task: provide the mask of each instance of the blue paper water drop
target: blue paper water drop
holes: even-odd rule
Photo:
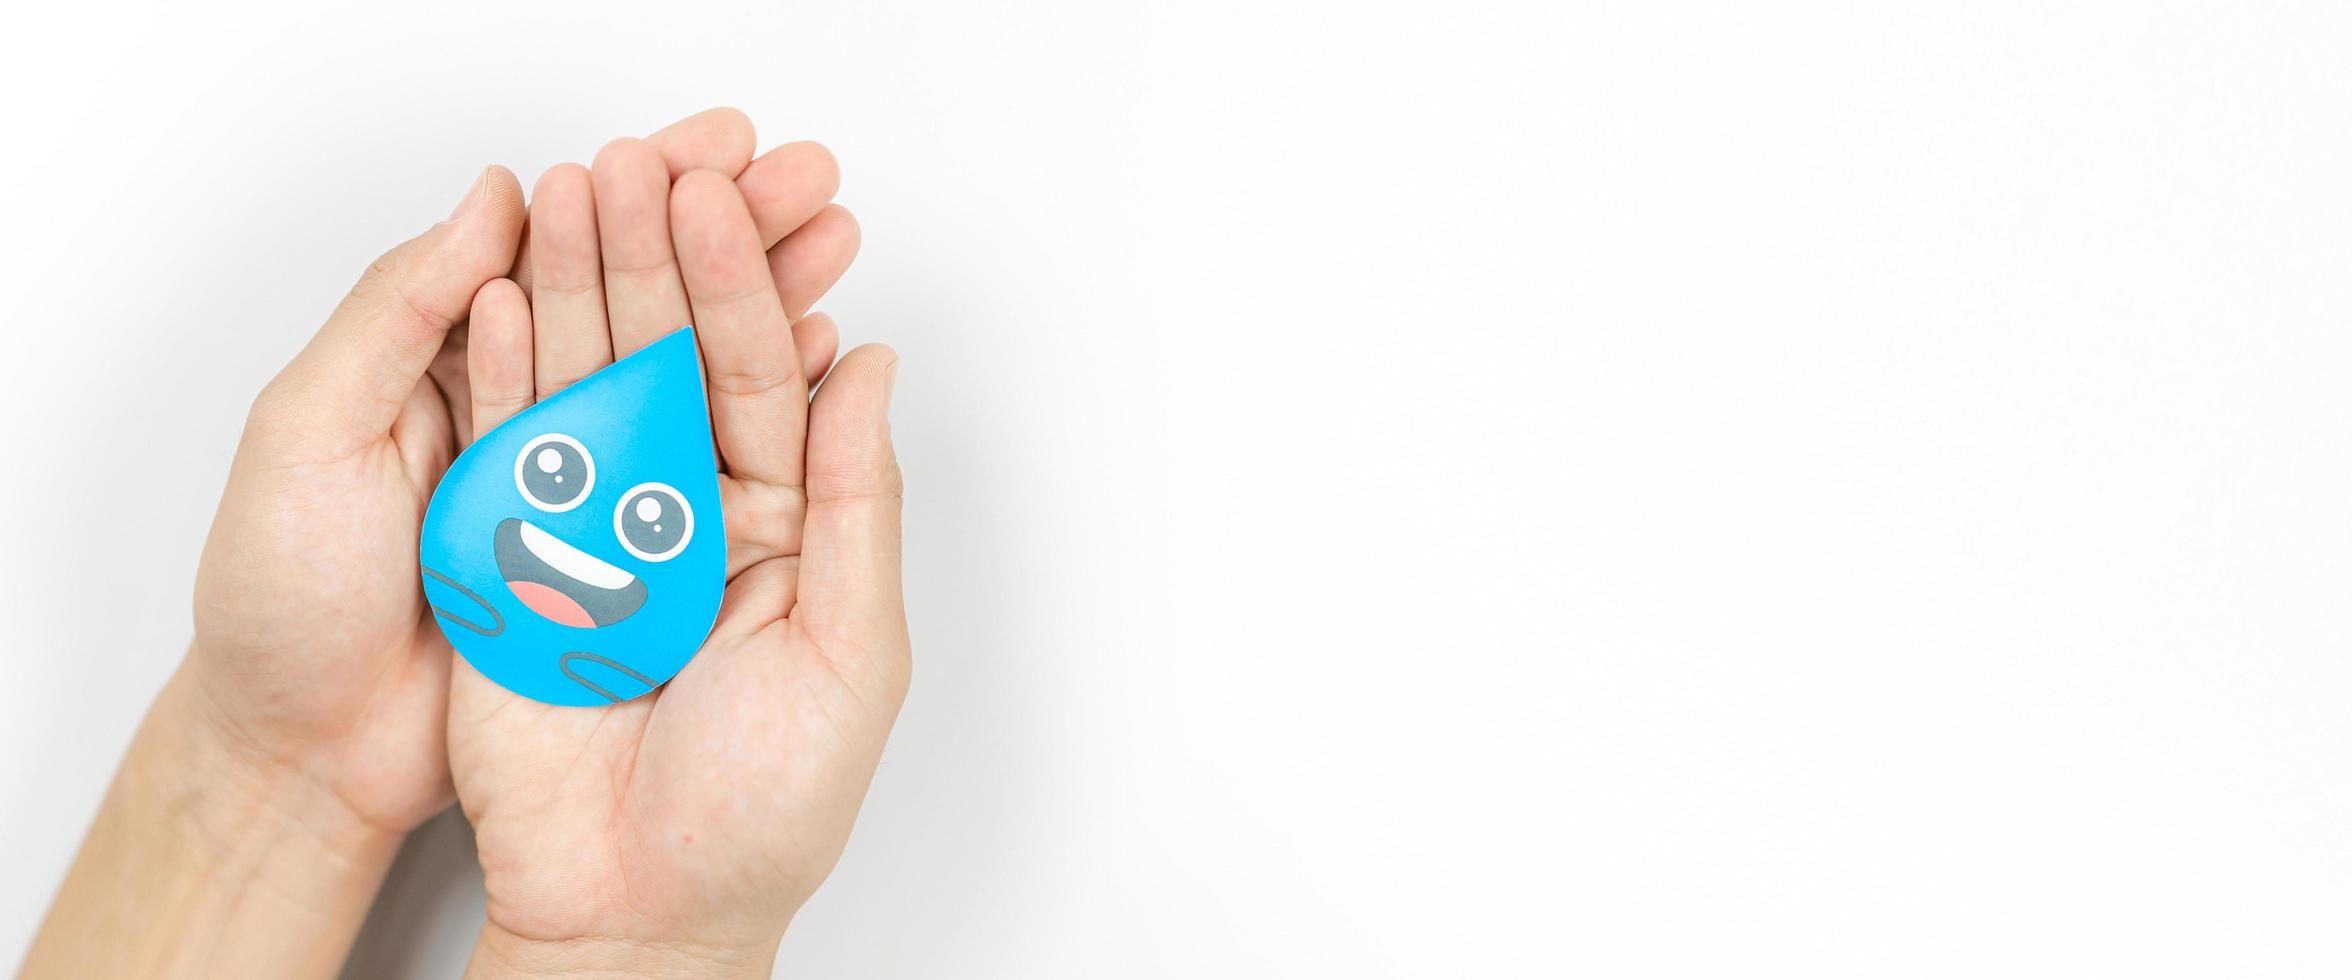
[[[445,474],[426,511],[420,551],[424,591],[444,634],[472,667],[517,694],[554,705],[600,705],[640,697],[674,676],[700,648],[716,617],[725,585],[726,545],[707,404],[693,329],[681,329],[589,376],[478,437]]]

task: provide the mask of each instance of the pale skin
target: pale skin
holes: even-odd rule
[[[470,974],[765,975],[784,927],[838,858],[908,681],[909,650],[898,586],[898,476],[885,418],[896,356],[872,345],[833,362],[838,336],[829,318],[807,312],[855,257],[857,224],[829,200],[839,177],[822,147],[792,143],[754,159],[749,121],[718,109],[542,176],[526,216],[520,185],[501,168],[484,171],[450,218],[378,260],[305,349],[256,400],[199,570],[192,649],[151,710],[24,964],[24,976],[333,975],[404,834],[458,798],[476,824],[491,903]],[[718,625],[694,661],[657,694],[610,708],[555,708],[512,696],[455,658],[424,607],[415,560],[421,510],[441,472],[472,435],[683,323],[699,327],[720,454],[731,576]]]

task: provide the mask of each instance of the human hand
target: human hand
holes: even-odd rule
[[[415,544],[423,505],[452,456],[449,416],[423,375],[449,329],[465,315],[472,293],[511,266],[524,224],[522,189],[510,172],[487,169],[450,219],[377,259],[308,346],[256,397],[198,568],[194,643],[175,683],[201,720],[253,768],[323,789],[320,799],[354,827],[400,835],[446,804],[444,749],[434,732],[443,713],[449,652],[427,621],[416,585]]]
[[[896,358],[878,345],[852,351],[827,373],[835,331],[822,315],[795,317],[814,297],[795,283],[833,280],[840,267],[770,267],[757,214],[722,173],[689,172],[659,201],[657,179],[609,179],[606,168],[650,170],[629,146],[607,147],[592,175],[549,174],[534,201],[535,302],[513,283],[491,282],[474,300],[469,357],[477,432],[669,330],[693,322],[702,346],[720,464],[730,580],[717,621],[699,654],[653,695],[603,708],[556,707],[516,697],[461,662],[453,672],[448,744],[460,802],[474,824],[490,902],[474,965],[476,973],[600,970],[640,974],[671,970],[764,976],[784,927],[837,861],[904,693],[911,662],[899,586],[899,480],[885,418]],[[546,298],[602,295],[603,305]]]
[[[192,649],[145,719],[25,962],[25,976],[321,975],[336,968],[404,831],[434,809],[447,784],[437,731],[449,656],[422,620],[413,568],[418,512],[450,454],[447,415],[420,380],[447,330],[479,287],[511,265],[524,222],[521,191],[511,174],[493,166],[475,181],[450,219],[378,258],[309,344],[255,401],[199,568]]]

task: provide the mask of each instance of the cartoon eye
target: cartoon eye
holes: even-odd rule
[[[515,461],[515,483],[522,496],[536,508],[550,513],[568,511],[586,500],[595,483],[595,462],[580,441],[564,434],[550,433],[533,439],[522,448]]]
[[[682,552],[691,538],[694,523],[692,512],[679,491],[665,484],[650,481],[636,486],[623,494],[614,514],[615,532],[620,544],[633,556],[652,562],[666,561]]]

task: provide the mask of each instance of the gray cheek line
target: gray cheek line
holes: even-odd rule
[[[614,669],[644,684],[650,689],[660,687],[659,682],[613,659],[587,652],[568,652],[559,657],[559,670],[567,677],[600,696],[614,703],[621,703],[624,699],[587,679],[572,669],[572,661],[585,660]]]
[[[459,592],[489,614],[492,624],[489,628],[485,628],[447,609],[428,603],[430,609],[455,624],[483,636],[494,637],[503,632],[504,626],[503,619],[494,606],[485,600],[478,594],[450,577],[431,568],[419,566],[424,574]]]

